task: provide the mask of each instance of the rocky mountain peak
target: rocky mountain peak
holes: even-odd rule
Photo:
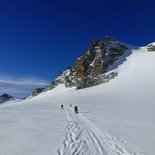
[[[7,94],[2,94],[0,97],[5,99],[9,99],[13,98],[13,97]]]
[[[118,74],[113,72],[107,74],[107,70],[109,66],[113,64],[118,58],[124,54],[124,52],[129,48],[115,39],[108,36],[102,39],[97,39],[92,42],[89,46],[88,50],[81,57],[77,59],[74,65],[67,70],[61,73],[52,83],[52,84],[47,87],[47,89],[51,89],[60,84],[65,83],[66,87],[70,87],[74,86],[78,89],[88,87],[102,83],[107,81],[113,78]]]
[[[74,67],[76,72],[77,77],[81,78],[87,76],[91,74],[91,75],[96,76],[96,75],[104,73],[108,67],[110,65],[120,56],[122,55],[127,48],[127,47],[116,40],[110,37],[106,37],[102,39],[95,40],[91,43],[87,52],[81,57],[77,60]]]
[[[14,98],[14,97],[7,94],[2,94],[0,97],[0,103],[1,103],[5,102]]]

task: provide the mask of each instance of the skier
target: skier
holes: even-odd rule
[[[75,115],[76,114],[80,113],[78,111],[78,107],[76,105],[74,108]]]
[[[72,104],[70,104],[70,107],[72,107]]]
[[[61,109],[64,109],[63,104],[61,104]]]

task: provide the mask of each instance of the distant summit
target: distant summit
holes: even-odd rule
[[[14,97],[7,94],[4,94],[0,96],[0,97],[6,99],[10,99]]]
[[[0,97],[0,103],[3,103],[10,100],[14,99],[14,97],[7,94],[2,94]]]
[[[97,39],[92,42],[89,46],[88,50],[79,58],[78,58],[73,66],[68,68],[68,69],[60,74],[45,90],[49,90],[55,88],[58,84],[63,84],[67,87],[75,87],[78,89],[89,87],[103,83],[109,81],[109,80],[114,78],[117,76],[117,72],[108,72],[108,68],[112,65],[113,65],[116,60],[125,53],[126,50],[128,50],[128,47],[124,44],[111,37],[108,36],[102,39]]]

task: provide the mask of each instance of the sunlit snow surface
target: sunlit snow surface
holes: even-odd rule
[[[68,142],[66,132],[67,129],[72,130],[72,128],[66,128],[72,125],[74,126],[80,124],[80,130],[86,132],[89,130],[91,134],[97,137],[97,142],[99,139],[99,133],[105,143],[105,138],[109,135],[109,139],[113,138],[112,145],[117,144],[123,146],[123,148],[120,147],[120,152],[124,151],[124,155],[128,155],[128,153],[134,153],[148,155],[155,155],[155,90],[155,72],[154,68],[155,64],[155,53],[145,51],[145,48],[141,48],[131,52],[132,54],[128,55],[127,60],[119,66],[113,69],[118,70],[118,75],[115,79],[103,84],[94,87],[78,90],[67,88],[61,85],[52,90],[42,94],[34,98],[19,102],[9,102],[0,106],[0,155],[57,155],[59,150],[63,155],[67,149],[64,144]],[[71,118],[68,114],[68,104],[78,105],[80,114],[76,116],[73,113]],[[98,144],[93,147],[97,146],[99,150],[100,154],[102,153],[101,148],[105,151],[102,141],[100,148]],[[93,140],[92,138],[86,147],[87,148],[93,144]],[[64,104],[65,108],[64,110],[59,109],[61,104]],[[88,132],[85,139],[90,139]],[[107,155],[111,155],[110,152],[106,151]],[[87,154],[91,155],[89,148]],[[69,120],[72,124],[68,124]],[[82,130],[86,127],[86,131]],[[69,149],[76,149],[74,147]],[[89,124],[89,120],[92,122]]]

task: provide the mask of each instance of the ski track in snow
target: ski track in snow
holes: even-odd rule
[[[80,114],[73,114],[75,113],[69,108],[66,109],[67,113],[67,123],[65,139],[63,143],[63,146],[61,150],[59,148],[58,150],[58,154],[61,155],[144,155],[141,153],[129,153],[115,137],[111,137],[108,133],[99,129],[90,121]]]

